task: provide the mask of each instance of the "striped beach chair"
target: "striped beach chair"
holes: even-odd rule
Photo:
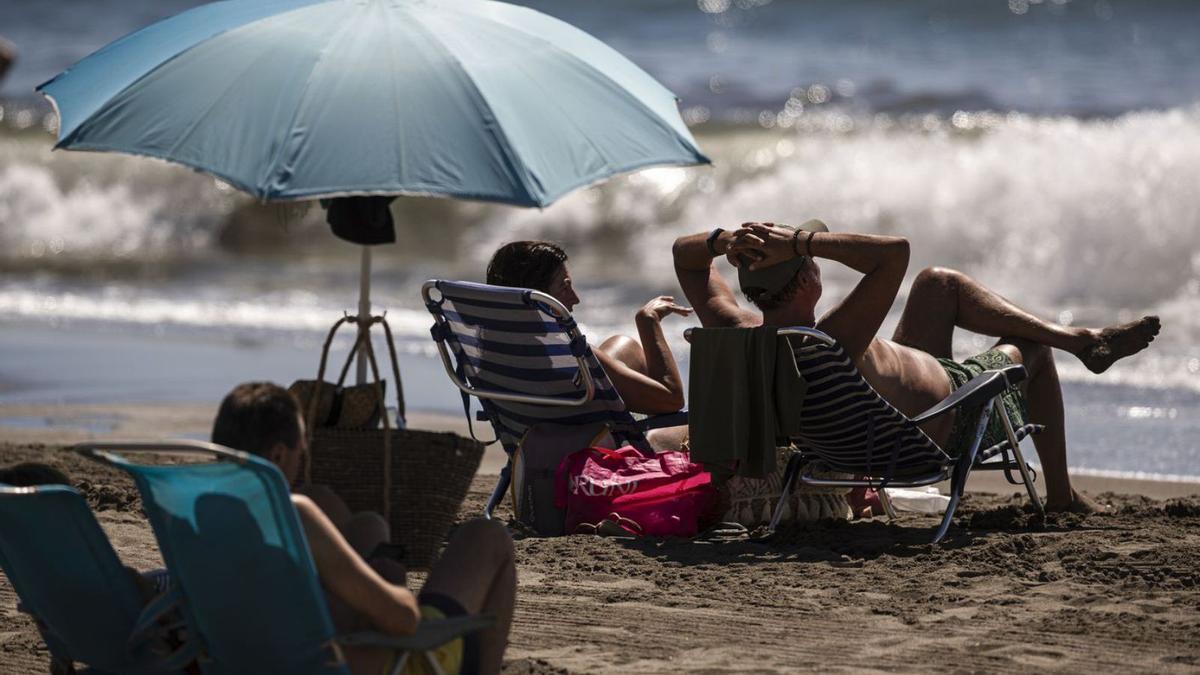
[[[804,327],[779,328],[777,336],[790,340],[797,369],[807,385],[802,401],[786,403],[786,407],[796,411],[799,434],[788,439],[795,448],[784,472],[783,491],[767,531],[773,532],[781,518],[788,493],[798,484],[827,487],[876,487],[889,515],[893,515],[884,487],[922,487],[950,479],[950,501],[932,542],[940,542],[949,528],[970,470],[1002,470],[1013,485],[1024,485],[1036,509],[1043,507],[1034,485],[1035,473],[1026,463],[1018,445],[1023,438],[1043,430],[1042,425],[1028,424],[1015,428],[997,397],[1027,377],[1024,366],[1014,365],[982,373],[925,412],[910,419],[880,396],[861,375],[850,358],[834,339],[821,331]],[[921,430],[917,425],[953,411],[979,409],[972,443],[959,457],[950,456]],[[1007,440],[988,448],[980,448],[993,407],[998,405]],[[846,480],[816,477],[833,473],[852,474],[863,478]]]
[[[530,428],[540,424],[575,426],[604,424],[618,444],[633,446],[647,453],[652,453],[644,434],[650,428],[686,424],[686,412],[634,420],[568,310],[552,297],[539,291],[458,281],[430,280],[422,286],[422,297],[435,322],[431,331],[447,373],[462,395],[464,410],[470,424],[469,396],[478,398],[482,410],[478,419],[488,421],[510,459],[486,507],[484,516],[489,517],[511,482],[511,460]]]

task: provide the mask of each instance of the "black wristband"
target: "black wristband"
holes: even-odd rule
[[[814,230],[809,232],[809,234],[806,240],[805,248],[806,250],[806,255],[811,258],[812,257],[811,250],[811,243],[813,238],[818,231]]]
[[[805,231],[801,229],[794,230],[792,245],[793,251],[795,257],[802,257],[797,245],[801,234]]]
[[[713,229],[706,239],[706,246],[708,251],[713,258],[719,256],[715,249],[715,243],[718,237],[725,231],[723,228],[718,227]]]

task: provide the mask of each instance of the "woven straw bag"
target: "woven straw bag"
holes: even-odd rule
[[[386,414],[382,416],[383,428],[309,427],[309,451],[305,466],[305,481],[327,486],[342,498],[352,511],[374,510],[380,512],[391,526],[392,541],[403,545],[406,553],[404,563],[412,570],[428,569],[457,515],[482,458],[484,445],[454,434],[392,428]],[[398,420],[404,420],[404,404],[398,366],[390,327],[382,316],[371,316],[360,329],[355,351],[360,349],[367,357],[378,401],[383,401],[384,389],[369,336],[369,328],[376,323],[383,325],[391,359],[396,393]],[[317,379],[323,381],[330,347],[337,330],[346,323],[359,324],[357,317],[345,316],[332,327],[324,344]],[[319,397],[311,397],[307,418],[314,419]]]

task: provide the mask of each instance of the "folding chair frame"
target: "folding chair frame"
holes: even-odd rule
[[[461,369],[456,368],[446,340],[438,338],[439,332],[449,331],[449,324],[436,308],[441,301],[433,297],[434,290],[440,293],[437,280],[428,280],[421,287],[421,297],[435,319],[433,332],[439,355],[446,373],[454,385],[466,396],[473,396],[483,401],[488,400],[505,401],[537,405],[578,407],[591,402],[595,395],[596,385],[581,349],[574,356],[578,365],[580,381],[585,390],[582,396],[572,399],[495,391],[473,386],[463,378]],[[573,344],[586,345],[586,338],[579,329],[568,309],[552,296],[535,290],[525,290],[524,299],[555,318]],[[511,483],[512,459],[510,454],[484,509],[483,516],[490,520],[494,510],[503,499]],[[652,429],[687,424],[687,409],[678,412],[653,416],[638,422],[636,427],[643,433]],[[475,417],[480,421],[491,421],[484,410]],[[468,413],[468,423],[472,422]]]
[[[1021,451],[1017,434],[1005,409],[1001,406],[999,412],[1008,439],[980,453],[980,447],[997,397],[1025,378],[1024,367],[1017,365],[1001,370],[986,371],[925,412],[909,420],[919,423],[965,406],[970,407],[979,404],[981,395],[987,397],[976,423],[975,434],[969,449],[937,472],[928,475],[899,478],[828,479],[815,477],[813,473],[825,468],[819,460],[811,463],[809,471],[801,474],[800,469],[809,459],[801,449],[793,453],[785,470],[782,492],[769,525],[767,536],[773,533],[781,519],[787,496],[800,484],[818,487],[865,487],[876,488],[888,517],[895,517],[892,505],[886,494],[886,487],[923,487],[950,479],[950,502],[931,543],[939,543],[947,532],[962,495],[968,475],[973,470],[1004,470],[1009,483],[1024,485],[1035,508],[1044,513],[1044,507],[1034,484],[1036,475],[1026,462]],[[818,330],[805,327],[791,327],[778,330],[778,336],[800,336],[812,338],[830,345],[836,344],[833,338]],[[988,392],[998,388],[997,377],[1002,380],[1004,386],[994,393]],[[1030,433],[1040,432],[1041,426],[1030,425]],[[1020,481],[1013,477],[1012,470],[1019,471]],[[997,461],[986,461],[998,454],[1002,458]]]
[[[442,675],[444,671],[433,656],[433,650],[449,641],[486,628],[494,623],[494,618],[488,615],[472,615],[422,621],[415,633],[401,637],[387,635],[373,631],[364,631],[333,637],[327,646],[334,657],[334,665],[345,665],[341,647],[349,645],[381,647],[403,652],[390,671],[391,675],[399,675],[414,652],[419,653],[432,672]],[[97,462],[122,470],[117,453],[145,453],[178,455],[191,457],[202,456],[243,465],[249,460],[250,455],[215,444],[199,441],[163,441],[159,442],[123,442],[83,443],[73,446],[74,451]]]

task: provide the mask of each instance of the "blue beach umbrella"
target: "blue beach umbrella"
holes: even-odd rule
[[[613,49],[568,24],[520,6],[481,0],[230,0],[197,7],[113,42],[37,88],[55,103],[60,117],[58,148],[129,153],[160,158],[202,170],[264,201],[357,195],[439,195],[527,206],[546,206],[573,189],[622,172],[654,165],[687,165],[707,162],[679,116],[674,95]]]
[[[263,201],[411,194],[474,199],[523,206],[544,207],[572,190],[619,173],[656,165],[694,165],[708,162],[679,116],[675,95],[616,51],[568,24],[521,6],[482,0],[227,0],[198,7],[116,40],[37,88],[56,105],[60,122],[56,148],[131,153],[180,163],[213,175]],[[359,316],[369,316],[369,249],[364,247]],[[366,199],[340,212],[353,220]],[[359,381],[366,375],[360,358]]]

